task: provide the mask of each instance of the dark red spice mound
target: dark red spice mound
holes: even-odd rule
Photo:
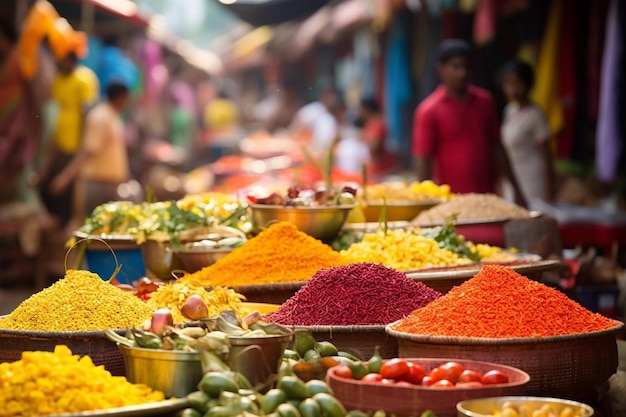
[[[414,310],[422,307],[442,294],[409,278],[403,273],[379,264],[371,263],[357,263],[318,271],[311,280],[281,306],[277,311],[267,315],[264,320],[281,324],[310,326],[317,325],[384,325],[403,318]]]

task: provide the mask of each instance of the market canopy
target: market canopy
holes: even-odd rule
[[[236,15],[241,19],[254,26],[273,25],[300,18],[310,15],[322,7],[329,3],[329,0],[218,0],[220,4],[232,11]]]

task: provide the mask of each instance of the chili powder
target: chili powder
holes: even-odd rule
[[[531,280],[506,267],[499,265],[486,265],[472,278],[421,309],[415,311],[392,326],[392,330],[419,335],[494,338],[537,337],[578,334],[609,329],[618,326],[619,322],[587,310],[561,292],[536,281]]]
[[[303,325],[307,326],[320,325],[384,325],[400,319],[414,310],[422,307],[442,294],[409,278],[403,273],[379,264],[371,263],[357,263],[318,271],[307,284],[289,299],[276,311],[266,316],[267,321],[288,325]]]

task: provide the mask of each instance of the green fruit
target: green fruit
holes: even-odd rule
[[[341,403],[337,399],[331,395],[324,393],[315,394],[312,398],[319,404],[324,413],[330,417],[344,417],[347,413],[345,409]]]
[[[383,362],[382,358],[379,353],[379,348],[380,347],[376,346],[374,355],[369,359],[367,367],[370,373],[379,373],[380,369],[382,366]]]
[[[338,354],[338,350],[335,345],[327,341],[322,341],[317,344],[316,347],[317,350],[322,357],[334,356]]]
[[[186,397],[188,401],[190,406],[194,409],[204,414],[210,407],[210,403],[213,398],[204,392],[202,391],[196,391],[191,393]]]
[[[287,404],[293,405],[294,407],[299,408],[299,406],[301,402],[301,400],[293,399],[289,399],[288,401],[287,399]]]
[[[272,413],[276,410],[279,405],[287,401],[287,394],[280,389],[272,389],[266,393],[264,397],[263,402],[261,406],[261,412],[265,415]]]
[[[358,410],[351,410],[347,415],[346,417],[370,417],[368,414],[362,411]]]
[[[360,361],[348,361],[346,364],[350,369],[352,371],[352,375],[353,379],[355,379],[359,380],[364,376],[369,373],[368,368]]]
[[[243,373],[239,372],[235,372],[235,378],[234,378],[237,384],[240,388],[247,389],[253,389],[252,385],[248,379]]]
[[[277,409],[278,414],[282,417],[301,417],[298,408],[291,404],[286,403],[282,403],[284,404],[279,405]]]
[[[302,358],[306,352],[312,349],[314,349],[315,345],[315,340],[312,335],[306,332],[302,331],[296,331],[294,335],[294,349]]]
[[[316,351],[317,350],[311,349],[304,354],[303,359],[308,362],[313,361],[315,361],[321,358],[321,354]]]
[[[254,414],[259,414],[259,408],[255,401],[247,397],[241,397],[240,402],[241,406],[245,412],[246,411],[247,411]]]
[[[300,403],[299,407],[299,411],[302,417],[320,417],[322,414],[322,410],[320,406],[317,401],[316,401],[311,398],[307,398]]]
[[[349,359],[353,361],[359,361],[360,359],[353,355],[347,352],[341,351],[340,350],[337,354],[337,356]]]
[[[286,349],[284,352],[283,357],[286,359],[291,359],[296,360],[296,361],[300,359],[300,355],[295,351],[294,350]]]
[[[310,393],[306,386],[304,382],[297,377],[293,376],[286,376],[279,380],[276,388],[283,390],[287,395],[288,399],[296,399],[303,400],[310,397]]]
[[[239,404],[241,403],[241,398],[242,398],[239,394],[231,392],[226,391],[222,391],[219,396],[219,404],[223,406],[229,406]]]
[[[239,388],[234,380],[230,378],[222,372],[210,372],[205,374],[199,384],[199,389],[213,397],[218,397],[222,391],[227,391],[235,393],[238,392]]]
[[[308,388],[308,389],[311,395],[314,395],[320,393],[326,393],[332,395],[333,395],[333,391],[332,390],[324,381],[314,379],[309,381],[304,385]]]
[[[234,404],[230,406],[219,406],[213,407],[206,413],[205,413],[204,417],[234,417],[241,413],[242,409],[240,405],[235,406]]]
[[[175,416],[180,417],[202,417],[202,412],[200,412],[193,408],[187,408],[181,411]]]

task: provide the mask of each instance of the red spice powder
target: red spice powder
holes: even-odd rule
[[[614,328],[619,322],[589,311],[559,291],[522,276],[510,268],[498,265],[487,265],[472,278],[421,309],[415,311],[393,326],[393,330],[414,334],[438,336],[475,337],[491,338],[535,337],[577,334]]]
[[[345,266],[319,270],[310,281],[288,300],[275,312],[269,314],[265,317],[266,321],[289,325],[311,326],[316,325],[383,325],[396,321],[442,295],[438,292],[409,278],[403,273],[379,264],[371,263],[358,263]]]

